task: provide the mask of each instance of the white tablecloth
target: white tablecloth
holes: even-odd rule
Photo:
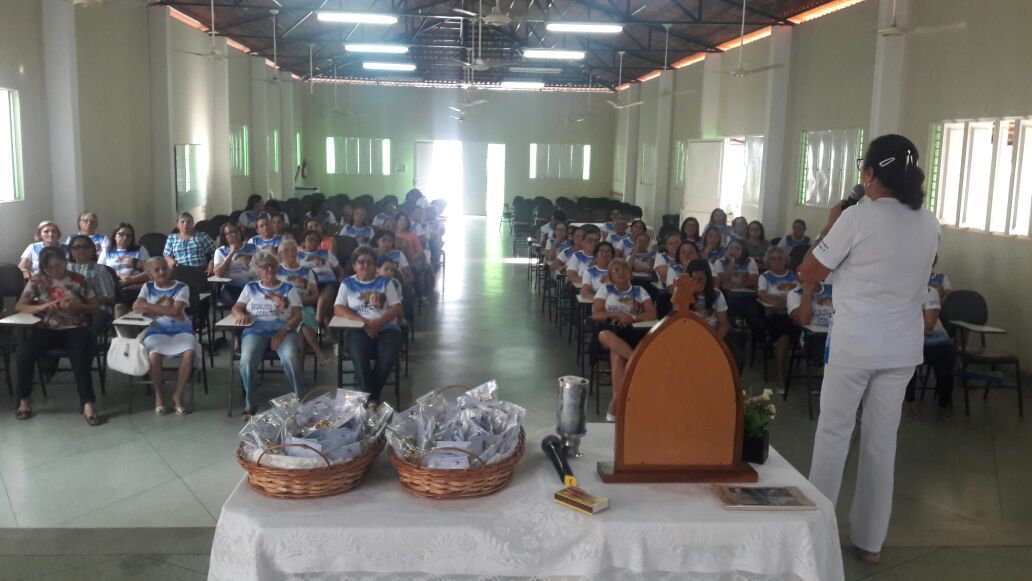
[[[351,492],[329,498],[305,500],[278,500],[261,496],[242,481],[226,501],[219,519],[211,555],[209,580],[306,578],[391,579],[399,578],[444,579],[519,576],[606,579],[752,579],[763,578],[831,581],[844,578],[836,521],[832,505],[772,448],[767,464],[757,467],[762,485],[799,486],[819,507],[815,512],[735,512],[725,510],[706,484],[602,484],[595,473],[595,461],[613,459],[613,425],[591,423],[582,447],[585,457],[572,463],[583,489],[611,499],[611,509],[591,517],[556,504],[551,496],[561,485],[555,472],[538,445],[545,432],[528,433],[526,454],[507,489],[486,498],[435,502],[403,493],[385,453],[375,465],[369,479]]]

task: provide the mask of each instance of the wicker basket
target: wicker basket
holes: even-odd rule
[[[269,450],[288,447],[296,445],[276,445],[269,448],[254,462],[245,456],[243,444],[238,448],[237,458],[238,462],[248,474],[248,483],[254,490],[271,497],[286,499],[318,498],[342,493],[350,490],[358,485],[365,479],[374,461],[385,445],[385,438],[382,434],[367,452],[350,461],[332,465],[327,458],[313,448],[304,445],[300,445],[319,454],[327,463],[326,467],[303,469],[286,469],[259,465],[261,460]]]
[[[504,488],[512,478],[516,465],[523,456],[524,450],[525,434],[521,427],[517,448],[511,456],[497,464],[458,470],[450,469],[430,469],[403,460],[396,455],[393,449],[389,450],[389,459],[398,472],[401,485],[406,492],[420,497],[440,500],[479,497],[492,494]]]

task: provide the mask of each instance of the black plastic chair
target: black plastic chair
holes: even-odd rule
[[[213,352],[214,340],[214,331],[209,319],[212,302],[211,293],[211,287],[207,280],[208,276],[206,270],[201,267],[178,265],[171,271],[171,278],[182,282],[188,286],[190,291],[190,305],[186,311],[202,344],[202,372],[204,376],[205,395],[208,393],[204,355],[203,350],[207,350],[209,365],[214,368],[214,356]],[[203,342],[206,335],[207,345]]]
[[[1020,357],[1012,353],[988,348],[985,336],[1005,334],[1006,330],[1001,328],[986,326],[989,317],[987,304],[983,296],[975,290],[958,290],[950,293],[943,302],[940,317],[946,330],[958,345],[957,355],[961,364],[960,380],[965,402],[965,415],[970,415],[970,406],[968,388],[968,381],[982,381],[985,385],[983,399],[987,399],[990,388],[1005,389],[1014,389],[1017,393],[1019,417],[1023,417],[1023,397],[1021,383]],[[1006,384],[1006,377],[996,371],[998,366],[1014,366],[1014,384]],[[970,334],[977,334],[979,338],[979,345],[975,347],[968,347]],[[989,372],[970,370],[972,366],[989,367]]]
[[[146,249],[149,255],[153,257],[159,257],[163,255],[164,250],[167,238],[167,234],[157,233],[147,233],[142,236],[139,241],[140,246]]]
[[[25,285],[21,270],[15,264],[7,263],[0,263],[0,311],[6,309],[13,312],[15,304]],[[13,396],[13,385],[11,373],[11,355],[14,351],[14,334],[12,329],[0,329],[0,358],[3,362],[5,378],[9,394]]]

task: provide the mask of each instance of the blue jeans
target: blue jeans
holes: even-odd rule
[[[379,402],[382,389],[390,372],[395,366],[403,339],[402,332],[397,328],[380,329],[376,338],[371,338],[361,330],[353,330],[347,334],[348,346],[354,368],[359,390],[369,393],[369,402]],[[375,368],[371,365],[371,360],[375,360]]]
[[[257,369],[266,352],[270,348],[271,336],[253,334],[243,336],[241,343],[241,356],[239,368],[245,392],[245,409],[252,409],[257,406],[252,403],[251,398],[256,381]],[[302,384],[301,356],[299,352],[298,334],[289,332],[284,338],[276,352],[282,365],[285,374],[295,394],[300,397]]]

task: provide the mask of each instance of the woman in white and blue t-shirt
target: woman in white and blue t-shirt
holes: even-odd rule
[[[116,288],[116,294],[114,316],[118,318],[125,314],[135,302],[142,284],[150,280],[148,273],[144,272],[144,265],[150,257],[147,249],[136,244],[134,228],[130,223],[118,223],[110,238],[110,242],[101,255],[98,262],[113,269],[120,283]]]
[[[582,279],[581,295],[587,299],[592,299],[603,285],[609,282],[608,271],[611,262],[615,257],[616,251],[610,242],[606,241],[598,244],[595,251],[594,261],[585,269]]]
[[[653,270],[655,260],[656,252],[650,249],[651,240],[648,234],[644,232],[639,232],[634,239],[635,245],[633,249],[628,253],[626,257],[631,267],[633,272],[642,272],[647,273]]]
[[[362,322],[362,328],[349,331],[346,338],[360,390],[369,393],[369,403],[375,406],[380,402],[382,389],[397,360],[403,337],[397,321],[402,312],[401,299],[391,279],[376,274],[376,255],[370,248],[360,248],[354,253],[353,264],[355,274],[342,282],[335,303],[334,312],[338,316]],[[375,360],[375,366],[371,364],[371,360]]]
[[[671,265],[676,264],[677,260],[677,253],[682,241],[680,235],[675,232],[669,232],[663,240],[662,250],[656,253],[654,260],[654,270],[658,280],[662,285],[669,277],[668,271]]]
[[[740,372],[745,362],[744,349],[744,338],[738,333],[732,331],[726,301],[722,293],[714,287],[712,273],[709,262],[704,259],[698,259],[690,262],[685,271],[697,284],[701,290],[695,295],[692,307],[692,312],[706,322],[719,339],[723,340],[735,360],[737,366]]]
[[[297,290],[302,302],[302,321],[297,330],[300,332],[306,343],[316,357],[320,365],[329,365],[333,360],[331,355],[323,352],[320,348],[317,335],[320,324],[316,315],[316,307],[319,295],[317,281],[314,272],[299,261],[299,245],[292,239],[284,239],[279,246],[279,254],[280,264],[277,270],[277,279],[290,284]]]
[[[300,295],[294,286],[277,278],[279,260],[275,255],[259,253],[254,260],[259,278],[245,286],[232,310],[237,325],[251,325],[242,330],[240,371],[245,391],[244,419],[248,419],[258,410],[251,398],[256,383],[258,366],[266,350],[271,349],[277,353],[284,372],[296,395],[301,396],[303,384],[299,338],[295,331],[302,320]]]
[[[67,258],[68,252],[67,246],[61,242],[61,230],[53,221],[45,220],[37,226],[35,233],[35,242],[27,246],[20,258],[18,265],[23,274],[24,280],[28,281],[34,273],[39,272],[39,259],[40,251],[46,247],[58,247]]]
[[[711,262],[714,262],[724,257],[725,251],[725,238],[721,230],[715,226],[711,225],[705,229],[703,236],[703,246],[700,250],[703,258]]]
[[[239,226],[233,223],[225,223],[221,228],[220,238],[221,246],[215,250],[213,257],[213,274],[217,277],[228,278],[231,282],[223,284],[220,290],[219,304],[230,308],[235,303],[245,285],[255,279],[256,275],[253,269],[253,260],[258,251],[257,247],[250,243],[244,243],[242,233]]]
[[[255,228],[258,218],[270,216],[264,211],[265,207],[265,203],[263,197],[257,194],[251,194],[246,201],[245,209],[238,217],[238,223],[241,227],[248,228]]]
[[[321,247],[322,234],[316,230],[308,230],[305,235],[303,244],[298,254],[301,263],[311,269],[315,276],[319,294],[316,310],[317,319],[323,324],[328,324],[332,313],[332,304],[338,290],[341,271],[338,260],[334,253]]]
[[[368,215],[366,209],[360,205],[354,208],[350,223],[342,227],[339,235],[351,237],[356,239],[360,245],[368,245],[373,238],[375,234],[374,228],[367,223]]]
[[[248,243],[253,245],[261,252],[269,254],[276,255],[278,251],[278,247],[283,238],[282,235],[275,234],[271,218],[263,216],[258,218],[256,225],[257,234],[250,239]]]
[[[639,321],[654,321],[657,317],[655,306],[648,294],[643,288],[631,284],[632,276],[630,266],[623,259],[614,259],[609,265],[609,282],[599,288],[595,296],[592,311],[592,319],[600,324],[600,331],[593,339],[590,353],[593,360],[597,358],[600,347],[609,350],[612,376],[613,398],[608,407],[606,417],[607,421],[615,421],[614,404],[620,396],[626,365],[636,346],[647,332],[649,328],[638,328],[633,325]]]
[[[77,233],[71,235],[66,239],[65,244],[71,246],[71,238],[77,234],[89,237],[95,248],[96,255],[99,257],[109,245],[110,241],[107,235],[97,232],[99,221],[97,214],[93,212],[84,212],[79,215],[77,223],[78,227]]]
[[[769,269],[759,276],[757,299],[767,306],[764,314],[763,329],[767,338],[774,348],[778,381],[778,386],[784,386],[787,376],[791,343],[799,334],[798,328],[790,319],[787,312],[787,295],[796,289],[798,285],[795,273],[788,269],[788,253],[782,248],[775,246],[769,248],[763,258]]]
[[[724,257],[711,263],[712,272],[719,280],[719,288],[726,293],[726,297],[730,311],[730,317],[744,316],[749,323],[751,328],[755,329],[758,322],[758,315],[755,301],[759,275],[758,267],[755,261],[747,255],[743,241],[734,239],[727,244]]]
[[[189,288],[185,283],[170,279],[170,271],[166,262],[161,256],[147,259],[145,265],[146,271],[151,280],[143,285],[133,306],[134,312],[153,318],[153,322],[147,330],[144,344],[149,352],[150,366],[149,375],[154,385],[156,415],[164,415],[165,409],[161,392],[163,384],[163,361],[165,357],[181,357],[176,387],[172,395],[173,406],[178,415],[189,413],[183,404],[183,393],[191,378],[194,362],[200,356],[200,345],[195,336],[193,326],[185,312],[190,300]]]

